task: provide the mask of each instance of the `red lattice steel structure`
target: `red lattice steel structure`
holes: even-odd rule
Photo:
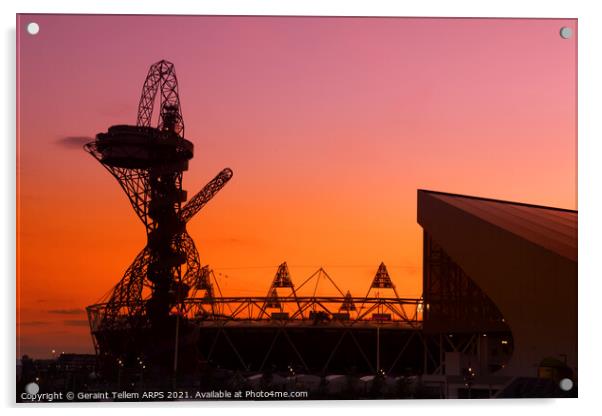
[[[422,365],[421,347],[425,341],[422,336],[422,300],[415,298],[404,298],[388,293],[384,289],[394,292],[394,285],[384,264],[380,265],[366,297],[353,297],[348,290],[345,294],[324,269],[320,268],[296,286],[285,262],[279,266],[265,296],[224,296],[214,272],[207,266],[201,267],[201,276],[197,281],[195,297],[187,297],[179,311],[179,318],[190,336],[179,336],[181,349],[194,350],[187,355],[188,364],[203,362],[221,367],[249,371],[262,371],[272,368],[286,368],[290,365],[308,372],[316,372],[345,368],[349,365],[371,372],[401,370],[411,363],[416,366]],[[87,307],[93,331],[101,352],[116,344],[114,340],[128,338],[125,328],[105,328],[102,320],[108,305],[104,303]],[[383,347],[375,357],[373,353],[376,340],[380,339],[397,347]],[[143,309],[145,303],[141,301],[137,308]],[[329,292],[328,297],[319,292]],[[139,328],[144,338],[144,328]],[[167,334],[172,340],[174,334]]]
[[[334,352],[348,335],[358,344],[372,342],[356,340],[355,327],[372,335],[376,326],[413,333],[421,328],[421,299],[399,298],[384,263],[380,265],[366,297],[356,299],[348,292],[344,293],[322,267],[296,287],[285,262],[279,266],[265,297],[226,297],[222,293],[215,275],[207,265],[203,266],[193,240],[186,231],[186,225],[232,178],[232,170],[225,168],[189,201],[181,183],[183,176],[194,153],[193,144],[184,137],[184,126],[174,65],[163,60],[151,65],[142,89],[136,125],[116,125],[97,135],[94,141],[85,145],[85,149],[116,178],[146,230],[147,243],[106,298],[87,308],[93,338],[98,355],[119,367],[137,366],[143,357],[156,368],[160,377],[170,373],[175,374],[180,360],[182,370],[190,370],[194,363],[209,362],[220,355],[224,365],[232,365],[231,357],[241,357],[240,348],[229,342],[236,354],[226,356],[218,338],[238,335],[249,350],[253,340],[261,343],[275,337],[271,346],[260,347],[262,360],[251,358],[240,361],[242,369],[267,365],[271,353],[285,360],[298,358],[297,362],[315,369],[323,355],[307,352],[300,354],[307,345],[325,344],[321,328],[334,328],[331,338]],[[277,346],[280,333],[291,341],[298,336],[301,344],[293,346],[293,355]],[[334,296],[325,296],[318,291],[319,281],[328,282],[336,291]],[[380,368],[379,360],[365,362],[371,368]],[[153,123],[153,110],[158,100],[158,120]],[[326,354],[329,362],[338,358],[329,350]],[[254,328],[260,328],[262,334],[251,339]],[[312,287],[314,292],[300,295],[301,291]],[[361,350],[353,356],[368,356]],[[309,328],[309,338],[302,335]]]
[[[167,326],[170,316],[184,314],[188,305],[186,299],[193,295],[204,277],[196,246],[186,230],[186,224],[231,179],[233,172],[228,168],[223,170],[186,204],[187,194],[182,188],[183,172],[188,169],[188,162],[193,156],[193,144],[184,138],[184,126],[178,94],[178,86],[174,65],[168,61],[162,60],[152,65],[145,80],[139,105],[136,125],[118,125],[110,127],[107,132],[98,134],[95,141],[85,145],[85,150],[100,162],[117,180],[146,229],[147,243],[109,295],[108,299],[101,310],[96,309],[93,321],[95,331],[146,326],[161,328]],[[151,127],[154,104],[159,94],[159,113],[157,127]]]
[[[396,295],[381,296],[380,292],[372,293],[372,289],[379,288],[380,280],[384,278],[389,282],[388,288],[394,289],[385,264],[381,264],[366,297],[353,297],[349,291],[343,293],[325,270],[320,268],[303,281],[299,286],[295,287],[285,262],[279,266],[266,296],[224,296],[214,272],[207,266],[201,267],[193,289],[197,296],[184,297],[179,311],[180,316],[190,322],[241,322],[245,321],[264,322],[279,321],[283,323],[295,321],[311,322],[318,320],[325,322],[343,322],[347,325],[359,325],[363,322],[377,322],[405,328],[421,328],[422,318],[422,300],[418,298],[403,298]],[[107,309],[113,309],[111,302],[88,306],[93,332],[103,328]],[[335,296],[324,296],[316,292],[320,278],[328,282],[340,293]],[[144,300],[134,300],[137,304],[113,304],[116,309],[144,310]],[[299,291],[312,285],[315,284],[314,293],[299,295]],[[286,292],[279,295],[277,290],[283,290]]]
[[[106,298],[87,308],[93,339],[104,377],[122,380],[124,369],[134,375],[128,380],[134,382],[150,371],[154,380],[164,381],[171,375],[174,381],[179,367],[184,377],[197,377],[210,367],[263,372],[298,368],[307,373],[325,374],[329,372],[383,374],[396,373],[444,374],[446,352],[468,355],[470,360],[479,360],[483,372],[495,371],[507,361],[512,339],[505,321],[493,303],[455,262],[425,232],[424,275],[424,298],[400,298],[384,263],[379,264],[365,297],[355,297],[348,291],[344,293],[324,269],[320,268],[296,287],[285,262],[279,265],[265,297],[224,297],[214,273],[207,265],[202,265],[195,245],[185,226],[232,178],[232,170],[226,167],[189,201],[182,185],[182,178],[194,153],[193,144],[184,137],[184,126],[174,65],[163,60],[151,65],[142,89],[136,125],[114,125],[84,148],[116,178],[146,230],[147,243]],[[499,354],[494,343],[505,342],[509,350]],[[319,288],[320,281],[330,285],[332,296]],[[153,112],[156,100],[159,104],[158,121],[153,123]],[[468,323],[466,327],[457,327],[458,320]],[[486,358],[497,353],[497,361]]]

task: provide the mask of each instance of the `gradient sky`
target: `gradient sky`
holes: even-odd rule
[[[145,231],[115,180],[82,149],[83,137],[92,137],[113,124],[134,124],[142,84],[150,64],[163,58],[175,62],[187,138],[195,144],[195,155],[184,177],[184,188],[192,195],[226,165],[235,170],[233,180],[187,225],[204,263],[215,268],[225,295],[264,295],[280,261],[288,261],[294,281],[299,283],[322,265],[342,288],[363,297],[380,262],[385,261],[401,296],[421,296],[422,229],[416,224],[416,189],[423,188],[576,209],[576,20],[486,19],[123,16],[20,15],[18,29],[18,355],[49,356],[51,351],[91,352],[92,345],[83,308],[99,300],[118,280],[145,243]],[[31,37],[24,30],[29,21],[40,23],[40,34]],[[558,34],[561,26],[573,27],[575,37],[564,41]]]

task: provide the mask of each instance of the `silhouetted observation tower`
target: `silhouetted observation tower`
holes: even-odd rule
[[[193,144],[184,137],[184,129],[175,71],[173,63],[162,60],[152,65],[145,80],[139,104],[136,125],[112,125],[106,133],[99,133],[94,141],[85,145],[85,149],[103,165],[117,180],[146,229],[147,244],[134,260],[112,292],[102,314],[91,317],[91,324],[97,343],[116,343],[112,331],[145,327],[152,328],[154,332],[168,327],[171,317],[185,313],[185,299],[191,295],[202,279],[202,270],[197,250],[193,241],[186,230],[186,223],[232,178],[232,171],[228,168],[223,170],[186,204],[187,194],[182,188],[183,172],[188,169],[188,162],[193,156]],[[151,126],[154,104],[159,94],[159,113],[156,127]],[[105,345],[106,349],[114,349],[115,345]]]

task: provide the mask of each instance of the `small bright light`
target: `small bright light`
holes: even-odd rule
[[[39,386],[35,383],[31,382],[33,383],[28,383],[25,387],[25,391],[29,394],[35,395],[36,394],[39,392]]]
[[[502,344],[506,345],[507,343],[508,345],[508,341],[506,340],[502,340],[501,343]]]
[[[573,388],[573,384],[572,380],[568,378],[565,378],[561,380],[559,384],[560,388],[564,391],[569,391]]]
[[[39,24],[38,24],[34,22],[30,22],[27,26],[26,28],[27,32],[31,35],[36,35],[38,34],[40,29]]]
[[[560,35],[563,39],[567,39],[571,38],[572,34],[572,29],[569,27],[562,27],[560,30]]]

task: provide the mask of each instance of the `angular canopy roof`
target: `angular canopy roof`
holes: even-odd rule
[[[473,215],[570,260],[577,262],[577,231],[578,215],[577,211],[484,198],[446,193],[420,190],[433,197]]]
[[[535,376],[540,362],[547,357],[562,358],[571,368],[577,368],[577,252],[577,211],[424,190],[419,190],[417,219],[428,238],[432,239],[471,280],[493,301],[511,330],[514,342],[513,356],[503,371],[508,375],[521,376]]]

